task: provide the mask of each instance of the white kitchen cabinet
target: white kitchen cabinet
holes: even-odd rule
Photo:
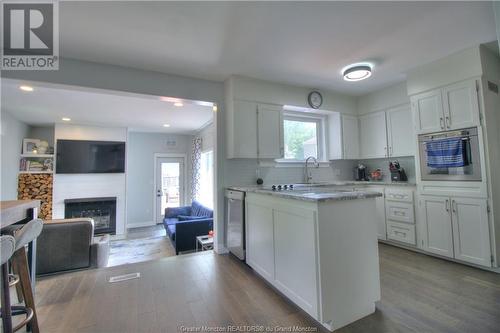
[[[387,157],[387,133],[385,111],[367,114],[359,117],[360,142],[361,152],[361,158],[382,158]]]
[[[415,232],[415,225],[388,220],[387,223],[387,240],[393,240],[411,245],[415,245],[416,241]]]
[[[479,122],[478,98],[476,84],[475,80],[471,80],[448,86],[443,89],[443,97],[445,121],[445,125],[447,130],[459,129],[476,126]]]
[[[355,159],[359,158],[359,131],[358,118],[355,116],[341,114],[338,112],[333,112],[328,115],[328,143],[329,141],[328,150],[329,151],[328,158],[329,160],[348,159]]]
[[[228,158],[256,158],[258,149],[257,148],[257,103],[244,101],[239,101],[235,100],[232,104],[232,108],[228,108],[227,128],[228,138]]]
[[[227,158],[281,158],[284,152],[283,137],[283,122],[282,107],[277,105],[270,105],[247,101],[233,100],[226,105]]]
[[[421,214],[424,232],[423,247],[426,251],[448,257],[454,258],[452,228],[450,214],[450,201],[448,197],[429,196],[425,196],[421,196],[420,202]]]
[[[341,115],[342,123],[342,135],[343,139],[342,143],[343,151],[343,159],[355,159],[359,158],[359,146],[360,148],[359,139],[359,129],[358,118],[354,116],[346,115]]]
[[[264,277],[269,280],[274,280],[274,244],[273,209],[267,206],[259,204],[259,203],[247,202],[246,207],[246,218],[248,222],[246,224],[246,250],[246,257],[247,263],[257,271]]]
[[[258,104],[257,109],[258,113],[257,117],[258,121],[257,133],[258,143],[258,158],[271,158],[275,159],[284,157],[284,147],[283,124],[283,118],[282,107],[273,105],[262,104]]]
[[[451,197],[451,206],[453,226],[453,234],[455,258],[461,260],[472,263],[485,266],[491,266],[491,255],[489,231],[487,208],[487,204],[486,200],[482,199],[465,198]]]
[[[316,254],[316,233],[317,227],[315,217],[312,212],[289,209],[285,211],[280,209],[274,212],[275,271],[275,279],[276,287],[302,308],[308,313],[314,316],[318,313]]]
[[[490,239],[487,208],[487,201],[483,199],[452,197],[443,197],[422,195],[420,200],[425,233],[424,238],[424,249],[427,251],[471,263],[491,267],[491,258]]]
[[[413,156],[415,155],[415,151],[416,139],[414,131],[411,113],[411,109],[409,105],[406,105],[390,109],[386,111],[387,129],[388,153],[390,157]]]
[[[383,240],[387,240],[386,217],[386,212],[385,193],[386,189],[383,187],[373,186],[357,186],[353,189],[356,191],[369,191],[382,193],[382,196],[375,198],[375,210],[373,216],[377,226],[377,235],[378,239]],[[345,190],[350,190],[346,188]]]
[[[468,80],[462,82],[450,85],[443,88],[412,96],[411,100],[414,116],[415,128],[417,133],[428,133],[465,128],[479,125],[479,119],[478,98],[476,84],[476,80]]]
[[[442,94],[440,89],[432,91],[413,96],[412,96],[411,100],[414,116],[415,130],[416,128],[417,133],[428,133],[440,131],[444,129],[444,119],[442,98]]]

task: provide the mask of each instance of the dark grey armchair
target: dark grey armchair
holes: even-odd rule
[[[90,218],[74,218],[70,219],[49,220],[44,222],[43,230],[37,240],[37,255],[36,270],[38,275],[48,274],[79,269],[107,267],[109,252],[109,235],[103,235],[94,237],[94,221]]]

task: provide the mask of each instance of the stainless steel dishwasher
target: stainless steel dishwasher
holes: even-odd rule
[[[226,202],[226,241],[228,250],[241,260],[245,260],[245,209],[244,204],[245,192],[233,190],[226,190],[225,194]]]

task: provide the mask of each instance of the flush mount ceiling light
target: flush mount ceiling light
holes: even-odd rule
[[[62,121],[70,121],[72,120],[68,117],[64,117],[63,116]]]
[[[175,101],[174,106],[178,107],[182,107],[183,105],[183,103],[181,102],[176,102]]]
[[[366,64],[356,64],[348,67],[344,69],[342,75],[343,73],[344,80],[349,81],[360,81],[366,79],[370,77],[372,73],[372,68],[370,65]]]
[[[34,89],[33,87],[26,85],[21,85],[19,88],[20,90],[28,92],[32,92]]]

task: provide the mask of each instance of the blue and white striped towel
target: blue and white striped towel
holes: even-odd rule
[[[427,166],[433,168],[440,168],[463,167],[468,164],[464,155],[465,151],[463,142],[461,138],[449,138],[426,142],[427,158]]]

